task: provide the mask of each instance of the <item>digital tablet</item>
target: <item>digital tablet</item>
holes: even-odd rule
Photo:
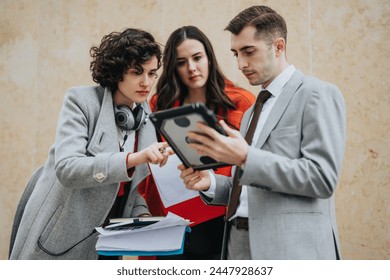
[[[193,131],[199,131],[196,127],[197,122],[202,122],[215,129],[220,133],[224,135],[228,135],[226,133],[219,124],[215,115],[211,110],[207,109],[203,103],[194,103],[179,107],[153,113],[150,115],[150,119],[158,131],[165,139],[186,167],[191,167],[195,170],[215,169],[219,167],[228,166],[229,164],[218,162],[210,157],[206,156],[202,156],[197,153],[195,149],[190,148],[188,145],[192,140],[187,137],[188,132]]]

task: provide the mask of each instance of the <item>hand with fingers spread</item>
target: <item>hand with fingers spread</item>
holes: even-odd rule
[[[192,168],[186,168],[183,164],[180,164],[177,168],[181,171],[180,176],[182,179],[187,189],[198,191],[205,191],[209,189],[211,183],[210,178],[209,172],[206,170],[201,171],[197,170],[195,170]]]
[[[221,119],[220,123],[223,129],[227,132],[228,136],[224,136],[215,130],[200,122],[196,125],[201,133],[193,132],[188,133],[188,139],[194,140],[188,145],[202,155],[206,155],[218,161],[239,166],[245,162],[249,146],[240,133],[240,132],[231,128]]]

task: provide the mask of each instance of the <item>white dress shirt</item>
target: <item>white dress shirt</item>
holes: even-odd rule
[[[296,68],[294,65],[290,65],[272,81],[266,89],[263,89],[260,91],[267,90],[271,93],[271,96],[266,102],[263,106],[260,116],[253,138],[252,145],[250,146],[255,146],[258,138],[271,111],[278,98],[283,90],[284,87],[296,70]],[[242,187],[239,204],[236,212],[231,219],[232,219],[238,216],[241,217],[248,217],[248,194],[247,190],[248,186],[244,185]],[[216,184],[214,176],[212,172],[210,172],[211,176],[211,185],[208,191],[205,191],[204,194],[212,198],[214,196]]]

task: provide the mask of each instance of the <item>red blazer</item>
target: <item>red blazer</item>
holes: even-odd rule
[[[169,207],[165,209],[152,176],[151,174],[138,187],[139,192],[143,196],[147,203],[150,213],[155,216],[165,216],[169,211],[193,222],[191,226],[207,221],[225,214],[226,208],[225,206],[211,206],[207,205],[201,200],[199,196]],[[256,97],[251,93],[241,88],[236,87],[232,82],[225,80],[225,91],[228,96],[235,105],[237,110],[229,110],[227,117],[228,122],[238,128],[240,127],[242,117],[244,113],[255,101]],[[226,167],[215,169],[215,173],[231,176],[231,167]],[[152,111],[156,110],[157,93],[150,99],[150,106]],[[172,107],[176,107],[180,106],[178,99]]]

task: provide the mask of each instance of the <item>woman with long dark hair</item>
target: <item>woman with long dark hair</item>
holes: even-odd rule
[[[150,105],[152,111],[159,111],[197,102],[202,102],[217,115],[218,119],[222,119],[233,128],[239,129],[241,120],[244,113],[255,101],[255,96],[249,92],[236,86],[224,76],[220,69],[211,43],[204,33],[194,26],[184,26],[174,31],[170,36],[165,47],[163,57],[163,70],[157,85],[157,93],[151,98]],[[172,212],[190,220],[193,224],[184,249],[184,254],[180,255],[157,258],[182,259],[220,259],[224,222],[225,207],[216,206],[210,207],[203,203],[199,196],[181,203],[173,207],[165,208],[161,200],[156,186],[152,177],[148,177],[144,184],[140,186],[139,190],[146,200],[152,215],[166,215],[168,211]],[[214,171],[219,174],[230,175],[232,167],[223,167]]]

